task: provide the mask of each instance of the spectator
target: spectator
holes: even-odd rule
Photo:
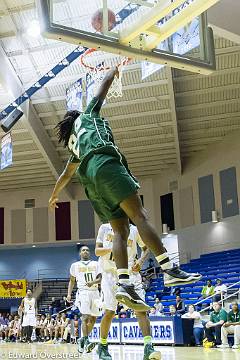
[[[201,292],[201,297],[197,300],[200,301],[207,298],[208,297],[214,295],[214,285],[213,287],[212,282],[211,280],[207,280],[206,285],[204,285]],[[201,303],[197,305],[198,310],[201,310],[202,308],[203,303],[201,301]],[[211,301],[210,299],[209,302]]]
[[[227,348],[229,347],[228,340],[228,334],[234,334],[234,344],[232,348],[236,349],[240,348],[240,313],[239,306],[237,302],[233,302],[232,305],[232,309],[229,313],[227,317],[227,322],[224,323],[221,330],[221,335],[222,345],[218,346],[221,348]]]
[[[185,307],[184,302],[181,298],[180,296],[176,296],[176,310],[178,314],[182,314],[181,315],[185,313]]]
[[[154,306],[150,308],[150,310],[149,317],[153,317],[157,316],[156,313],[156,309]]]
[[[119,314],[122,308],[123,310],[124,306],[120,303],[118,303],[116,312],[118,316]]]
[[[214,309],[211,313],[210,317],[210,321],[207,322],[205,326],[206,326],[205,331],[206,336],[209,343],[212,343],[213,346],[217,345],[221,345],[221,329],[223,325],[227,320],[227,312],[223,309],[222,309],[220,304],[218,302],[214,302],[213,305],[213,309]]]
[[[174,305],[170,305],[169,308],[170,316],[176,316],[177,315],[177,311],[175,306]]]
[[[214,285],[213,287],[212,282],[211,280],[207,280],[207,282],[205,286],[203,286],[201,293],[202,297],[200,298],[204,299],[212,295],[214,295]]]
[[[122,308],[119,313],[119,318],[124,319],[122,318],[127,318],[127,313],[125,309],[123,308]]]
[[[35,330],[36,338],[39,342],[40,341],[44,335],[43,334],[42,319],[41,315],[39,314],[37,315],[36,324]]]
[[[171,290],[171,295],[180,296],[181,292],[181,289],[179,287],[175,287],[174,289],[174,286]]]
[[[59,301],[58,303],[57,301],[54,296],[53,298],[52,296],[52,300],[50,305],[49,308],[50,315],[56,314],[58,310]]]
[[[191,319],[189,320],[194,320],[193,329],[193,333],[195,340],[196,346],[200,346],[202,345],[203,335],[204,334],[203,325],[201,320],[201,316],[199,312],[197,312],[194,305],[189,305],[188,310],[188,312],[182,316],[182,318]]]
[[[156,309],[157,315],[155,316],[161,316],[163,312],[163,306],[158,297],[156,297],[154,305],[154,308]]]
[[[215,296],[213,297],[213,301],[216,302],[221,301],[219,300],[224,299],[225,294],[227,294],[227,286],[224,284],[222,284],[222,280],[221,279],[217,279],[216,283],[216,287],[214,289]]]
[[[60,300],[60,304],[59,311],[65,310],[66,306],[66,302],[67,300],[66,296],[62,296],[64,297]]]

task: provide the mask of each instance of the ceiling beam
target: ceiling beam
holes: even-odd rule
[[[175,149],[176,151],[177,165],[179,174],[182,174],[182,167],[181,154],[179,138],[179,130],[177,118],[176,106],[174,89],[173,78],[173,73],[172,68],[168,67],[167,66],[166,70],[168,81],[168,86],[170,98],[169,102],[172,116],[172,122],[174,138]]]
[[[123,85],[123,91],[128,90],[134,90],[144,88],[157,86],[166,85],[168,84],[168,81],[165,79],[161,79],[163,80],[158,80],[139,83],[135,84]],[[32,102],[33,105],[45,103],[48,103],[52,101],[61,101],[66,100],[66,96],[58,96],[54,97],[48,97],[37,99],[33,99]],[[77,77],[76,75],[76,80],[80,78],[79,74]]]
[[[33,163],[29,164],[27,163],[23,165],[14,165],[14,167],[10,167],[6,168],[5,169],[0,171],[0,176],[4,176],[9,174],[11,173],[16,175],[16,173],[22,172],[27,173],[29,170],[29,172],[34,171],[34,172],[39,170],[44,173],[51,172],[47,164],[40,164],[36,163],[36,164]]]
[[[107,103],[102,109],[103,111],[114,108],[115,109],[119,107],[131,106],[134,104],[142,104],[143,100],[142,98],[140,99],[135,99],[122,101],[118,101],[113,103]],[[54,117],[52,116],[56,117],[56,115],[60,116],[65,114],[66,113],[66,109],[62,110],[58,110],[50,112],[44,112],[38,113],[38,116],[41,118]],[[144,103],[159,102],[165,100],[169,100],[169,95],[161,95],[163,96],[159,96],[149,97],[145,99],[144,98]]]
[[[197,79],[198,80],[202,80],[206,79],[206,76],[204,75],[199,74],[199,75],[194,74],[190,74],[186,73],[188,75],[181,75],[183,74],[181,71],[181,74],[178,70],[174,69],[175,74],[177,74],[174,79],[175,84],[176,83],[179,82],[181,83],[185,81],[193,81]],[[222,69],[217,70],[211,74],[211,79],[213,79],[215,77],[219,77],[223,76],[227,74],[228,75],[236,73],[239,73],[240,69],[239,65],[235,67]],[[240,50],[240,46],[238,50],[237,52],[239,52]]]
[[[239,104],[239,98],[235,98],[237,99],[221,100],[217,100],[213,103],[214,102],[206,103],[200,103],[192,105],[181,106],[177,106],[177,112],[183,111],[196,110],[200,110],[208,108],[219,108],[219,106],[224,105],[226,106],[231,104],[232,105],[237,104],[235,103]]]
[[[62,169],[62,163],[57,152],[49,138],[47,133],[41,121],[33,107],[29,101],[22,104],[21,108],[24,113],[22,120],[21,120],[27,130],[28,130],[34,141],[34,142],[40,151],[43,157],[48,164],[55,179],[58,179],[61,173]],[[0,47],[0,81],[3,87],[12,93],[16,98],[20,94],[24,92],[22,84],[20,80],[16,74],[14,69],[12,65],[6,55],[2,47]],[[70,184],[65,190],[68,196],[71,200],[73,197],[73,190]],[[26,161],[23,161],[24,164]],[[35,159],[32,161],[36,161]]]
[[[207,97],[209,94],[210,93],[217,93],[222,91],[235,90],[239,89],[239,83],[236,84],[224,84],[220,86],[208,87],[206,87],[202,89],[198,89],[186,91],[179,92],[175,94],[175,97],[178,98],[190,96],[195,96],[196,98],[196,100],[198,100],[198,96],[201,95],[206,94]]]
[[[49,186],[53,186],[54,182],[54,179],[51,183],[50,180],[48,184],[47,185],[45,179],[44,181],[40,181],[35,183],[33,182],[26,183],[20,184],[10,184],[5,186],[1,185],[0,188],[1,191],[6,191],[6,192],[10,190],[12,191],[13,190],[19,191],[20,190],[26,189],[28,190],[32,188],[36,188],[39,189],[39,187],[44,187],[49,188]]]

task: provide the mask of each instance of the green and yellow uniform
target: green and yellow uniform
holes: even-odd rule
[[[213,311],[210,316],[210,321],[214,323],[217,323],[222,320],[225,322],[227,322],[227,313],[224,309],[220,309],[220,311],[218,312]]]
[[[75,120],[69,140],[68,147],[71,153],[69,161],[73,163],[80,162],[77,173],[80,183],[85,187],[85,191],[96,212],[103,223],[109,222],[110,220],[127,216],[119,206],[122,201],[136,192],[139,187],[138,183],[129,170],[127,162],[125,158],[114,143],[113,135],[110,127],[108,121],[101,117],[99,113],[103,102],[95,96],[87,107],[86,111]]]

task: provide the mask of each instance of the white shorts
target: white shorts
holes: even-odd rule
[[[23,316],[22,328],[23,327],[29,326],[36,327],[36,316],[33,314],[27,314]]]
[[[76,297],[75,305],[79,308],[80,313],[83,315],[90,315],[96,317],[101,316],[102,312],[101,306],[102,308],[99,292],[98,290],[78,290]]]
[[[109,272],[104,272],[106,273],[102,273],[102,280],[101,285],[102,293],[103,309],[107,310],[116,311],[117,307],[116,293],[118,288],[117,284],[118,280],[117,276],[113,273]],[[145,301],[145,291],[143,287],[141,276],[139,273],[134,274],[130,275],[130,281],[134,286],[135,290],[140,297]]]

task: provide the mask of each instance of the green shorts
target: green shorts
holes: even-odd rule
[[[91,202],[94,209],[103,223],[106,223],[113,219],[121,218],[126,216],[125,212],[120,208],[119,204],[128,197],[137,192],[137,190],[140,186],[134,177],[129,173],[124,165],[115,157],[101,155],[101,161],[99,161],[98,155],[94,155],[89,161],[84,176],[80,175],[80,180],[84,187],[87,196]],[[98,166],[102,163],[102,166]]]

